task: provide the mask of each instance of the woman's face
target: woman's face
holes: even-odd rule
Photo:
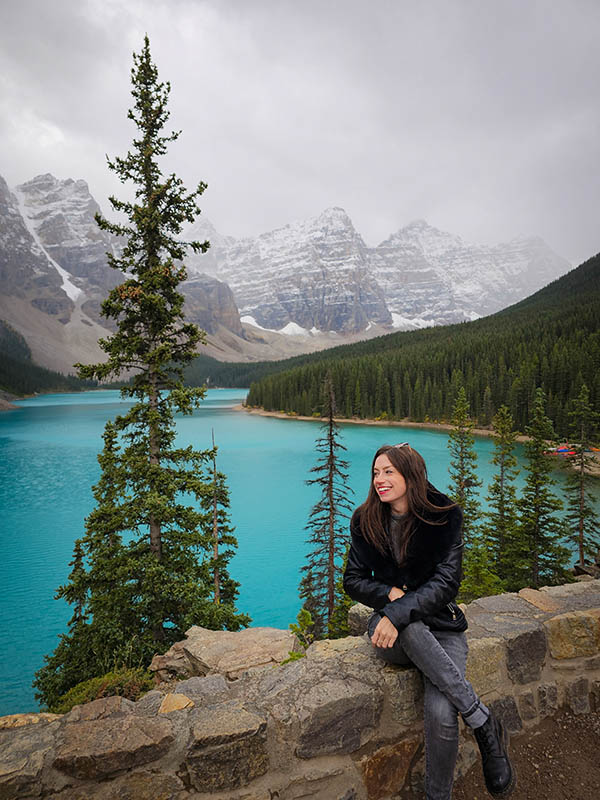
[[[375,459],[373,471],[373,481],[374,487],[381,501],[389,503],[393,512],[400,514],[408,512],[408,502],[406,494],[407,490],[406,482],[402,474],[394,467],[386,454],[382,454]]]

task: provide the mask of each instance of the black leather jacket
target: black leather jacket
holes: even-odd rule
[[[433,629],[465,630],[467,626],[466,620],[455,602],[462,575],[462,511],[457,505],[445,511],[428,517],[441,525],[419,521],[409,543],[405,560],[401,566],[397,566],[390,548],[384,555],[367,541],[361,531],[359,510],[355,511],[351,521],[351,544],[343,582],[346,593],[352,598],[386,615],[399,631],[417,619],[426,622]],[[435,504],[441,506],[451,503],[448,498],[430,485],[427,497]],[[406,591],[403,597],[390,602],[388,594],[393,585]]]

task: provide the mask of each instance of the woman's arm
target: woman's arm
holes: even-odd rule
[[[422,619],[437,612],[456,597],[462,577],[462,563],[463,545],[461,533],[462,525],[462,512],[452,514],[448,536],[450,544],[449,550],[438,564],[432,577],[420,586],[410,591],[398,599],[393,599],[381,609],[381,613],[389,619],[397,629],[401,630],[412,622]]]
[[[358,531],[353,526],[352,533],[352,539],[343,580],[344,591],[352,598],[376,610],[381,609],[389,603],[395,593],[391,590],[395,590],[397,594],[401,590],[374,578],[372,566],[373,560],[373,547],[369,545]]]

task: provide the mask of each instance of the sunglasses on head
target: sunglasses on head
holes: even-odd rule
[[[394,448],[397,448],[410,447],[409,443],[407,442],[403,442],[398,444],[393,445]]]

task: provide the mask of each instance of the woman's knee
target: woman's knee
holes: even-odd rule
[[[401,630],[398,637],[401,642],[409,642],[422,640],[424,633],[430,630],[419,620],[408,625]]]

